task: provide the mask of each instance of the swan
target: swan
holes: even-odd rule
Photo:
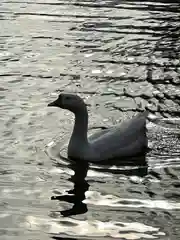
[[[81,97],[75,94],[61,93],[56,100],[48,104],[49,107],[57,107],[71,111],[75,116],[75,120],[73,130],[68,146],[68,158],[77,161],[84,161],[94,163],[99,162],[103,162],[108,161],[112,159],[119,159],[120,162],[122,158],[134,157],[142,154],[146,151],[148,143],[146,132],[146,121],[148,114],[148,110],[137,114],[136,116],[121,123],[106,129],[104,129],[88,137],[88,114],[87,107],[85,103]]]

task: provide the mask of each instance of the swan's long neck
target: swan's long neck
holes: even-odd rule
[[[72,143],[73,141],[73,145],[76,141],[76,144],[83,144],[83,145],[88,143],[87,135],[88,129],[88,114],[86,106],[84,104],[84,107],[75,113],[75,122],[72,134],[70,141]]]

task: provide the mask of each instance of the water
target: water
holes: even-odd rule
[[[180,239],[180,178],[180,148],[179,139],[180,121],[179,117],[180,107],[180,27],[180,2],[164,0],[142,2],[134,1],[84,1],[2,0],[0,4],[0,95],[1,103],[0,130],[1,134],[0,145],[0,240],[39,239],[156,239]],[[154,150],[147,155],[148,167],[132,168],[85,166],[68,165],[62,160],[52,159],[47,155],[46,146],[53,141],[63,147],[68,140],[72,129],[73,117],[70,112],[46,107],[48,103],[56,98],[60,91],[75,92],[82,96],[89,105],[90,126],[108,126],[129,118],[146,107],[153,115],[165,119],[148,125],[149,141]]]

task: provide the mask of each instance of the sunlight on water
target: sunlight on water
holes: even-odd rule
[[[135,222],[134,223],[116,222],[111,221],[103,222],[97,220],[91,221],[81,221],[73,219],[68,219],[70,227],[63,224],[64,220],[59,219],[53,221],[49,219],[45,219],[31,216],[26,217],[26,222],[24,226],[32,230],[39,230],[43,227],[47,232],[55,234],[62,234],[66,233],[67,235],[80,236],[87,236],[96,237],[105,236],[109,236],[113,238],[124,238],[130,240],[140,239],[143,238],[152,239],[159,238],[157,237],[166,235],[158,229],[160,228],[155,228],[147,225]]]
[[[86,193],[86,200],[84,200],[85,203],[97,205],[114,207],[137,208],[156,208],[169,210],[174,209],[180,209],[180,203],[166,201],[164,200],[155,200],[149,199],[151,200],[141,199],[131,199],[119,198],[115,196],[111,195],[106,195],[104,196],[97,192],[89,191],[87,192]]]
[[[180,240],[180,205],[179,201],[180,177],[180,72],[180,27],[179,1],[134,1],[124,0],[120,1],[108,0],[99,1],[63,0],[1,0],[0,5],[1,9],[0,16],[1,29],[0,34],[0,104],[1,108],[0,123],[1,136],[0,141],[0,240],[36,240],[65,239],[100,240],[125,239],[130,240],[140,239]],[[107,166],[93,164],[89,166],[72,162],[67,159],[67,147],[73,127],[73,114],[63,109],[48,108],[47,104],[52,101],[62,92],[75,93],[82,97],[88,105],[90,134],[99,130],[99,128],[112,126],[132,117],[145,109],[149,111],[147,126],[148,143],[151,150],[143,158],[147,164],[140,166]]]

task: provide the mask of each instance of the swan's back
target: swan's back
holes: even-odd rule
[[[149,112],[144,112],[139,114],[130,120],[126,121],[121,124],[114,127],[105,132],[101,135],[95,139],[90,140],[90,144],[94,152],[98,152],[99,153],[101,158],[103,159],[107,158],[120,157],[126,157],[132,155],[134,155],[144,150],[145,147],[147,147],[146,126],[146,120],[148,113]]]

